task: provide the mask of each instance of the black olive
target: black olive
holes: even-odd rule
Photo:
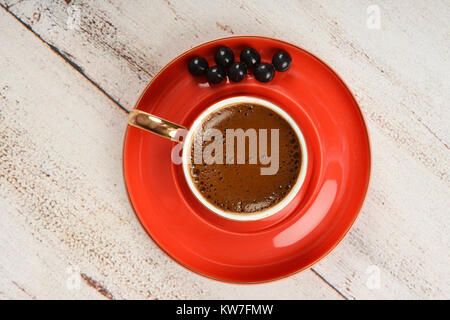
[[[208,69],[208,64],[205,58],[197,56],[193,58],[189,61],[188,68],[189,71],[192,75],[197,76],[205,75]]]
[[[234,61],[234,55],[233,51],[229,48],[225,46],[220,46],[216,52],[215,56],[215,60],[216,64],[225,68],[229,67]]]
[[[273,64],[276,70],[282,72],[288,70],[292,62],[292,59],[290,55],[285,51],[278,51],[278,52],[274,54],[272,61]]]
[[[275,69],[273,65],[269,63],[262,63],[257,66],[254,72],[254,75],[257,80],[261,82],[268,82],[272,80],[275,74]]]
[[[209,68],[206,74],[206,77],[209,83],[213,84],[217,84],[221,82],[225,79],[226,75],[225,71],[224,70],[221,66],[213,66]]]
[[[253,68],[257,66],[260,62],[261,58],[259,54],[255,49],[248,47],[243,50],[240,55],[240,61],[244,62],[248,67],[249,68]]]
[[[243,80],[247,73],[247,67],[245,63],[243,62],[235,62],[229,67],[228,74],[229,80],[235,82],[239,82]]]

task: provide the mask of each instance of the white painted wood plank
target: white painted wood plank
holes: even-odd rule
[[[377,1],[381,14],[381,30],[371,30],[366,27],[367,9],[373,1],[286,1],[283,6],[271,1],[152,1],[124,2],[111,0],[103,2],[91,1],[72,3],[81,11],[80,29],[69,29],[67,7],[63,1],[28,1],[15,4],[8,8],[46,41],[57,47],[63,54],[82,68],[83,73],[128,109],[132,106],[139,92],[154,73],[177,54],[201,42],[232,34],[260,34],[277,37],[300,45],[321,57],[341,75],[355,94],[368,121],[373,149],[373,171],[371,188],[360,218],[343,243],[315,268],[334,286],[350,298],[450,298],[450,275],[448,270],[450,183],[449,173],[450,117],[448,102],[450,98],[449,79],[450,62],[448,52],[450,45],[449,29],[450,8],[447,1],[403,1],[399,2]],[[367,267],[377,265],[381,273],[381,288],[376,290],[367,289]]]
[[[2,222],[0,226],[0,299],[92,298],[176,299],[188,298],[195,299],[293,298],[297,299],[324,298],[335,299],[342,297],[311,271],[304,272],[292,278],[270,284],[255,286],[229,285],[203,278],[179,266],[163,254],[150,240],[140,226],[128,203],[122,181],[121,150],[127,115],[70,66],[4,10],[0,10],[0,41],[9,45],[0,47],[0,207]],[[73,268],[81,277],[72,278],[69,267]]]
[[[383,130],[383,134],[391,136],[406,151],[415,156],[435,174],[445,181],[449,181],[448,166],[439,161],[450,148],[448,118],[441,115],[446,112],[445,95],[448,90],[447,71],[450,65],[448,54],[450,39],[448,35],[450,10],[444,1],[436,1],[430,6],[413,1],[395,5],[381,2],[381,30],[369,30],[366,26],[368,1],[328,1],[326,5],[309,1],[300,2],[292,1],[282,7],[271,1],[246,1],[244,5],[237,1],[202,1],[198,2],[138,1],[129,2],[113,1],[72,1],[69,6],[63,1],[30,1],[20,2],[0,0],[6,5],[13,4],[8,8],[46,41],[55,46],[82,69],[84,73],[127,109],[132,108],[136,98],[153,74],[178,54],[195,45],[218,37],[237,34],[260,34],[278,37],[302,46],[321,57],[339,73],[356,94],[366,115]],[[70,22],[78,15],[70,12],[80,12],[80,27],[73,29]],[[429,143],[436,140],[437,144]]]

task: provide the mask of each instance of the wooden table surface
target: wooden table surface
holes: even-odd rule
[[[450,298],[449,247],[450,180],[449,176],[450,114],[450,1],[365,1],[208,1],[142,0],[136,1],[0,0],[0,299],[83,299],[206,299],[210,298],[345,299]],[[166,257],[146,235],[132,212],[123,186],[121,162],[122,141],[129,111],[146,84],[159,69],[183,51],[210,39],[239,34],[257,34],[279,38],[301,46],[317,55],[337,71],[355,94],[367,121],[371,137],[373,164],[370,188],[360,215],[350,232],[333,252],[310,269],[275,283],[245,286],[220,283],[189,272]]]

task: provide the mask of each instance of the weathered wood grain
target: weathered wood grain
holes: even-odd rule
[[[380,2],[382,30],[371,30],[366,27],[368,1],[330,1],[325,5],[311,1],[298,2],[292,1],[281,7],[274,2],[206,1],[199,2],[137,1],[131,2],[111,1],[71,1],[69,5],[64,1],[1,1],[5,7],[80,69],[84,74],[122,106],[129,110],[148,81],[161,67],[181,52],[197,44],[218,37],[237,34],[260,34],[282,38],[302,46],[323,58],[342,76],[356,94],[366,115],[401,147],[419,160],[444,181],[449,182],[448,164],[438,160],[446,156],[449,146],[448,116],[440,116],[446,109],[445,93],[449,91],[448,76],[450,38],[448,34],[450,10],[445,1],[434,1],[432,8],[426,8],[426,2],[404,1],[396,5]],[[71,28],[71,22],[76,15],[71,12],[79,12],[79,27]],[[434,27],[433,21],[439,22],[439,27]],[[412,125],[405,126],[405,120]]]
[[[259,286],[232,286],[203,278],[184,269],[165,256],[149,239],[138,223],[128,203],[122,181],[121,157],[122,141],[128,115],[108,99],[87,80],[4,10],[0,10],[0,41],[9,45],[0,47],[0,207],[2,222],[0,226],[0,299],[89,298],[98,299],[112,299],[135,298],[139,299],[224,298],[232,299],[255,298],[325,298],[338,299],[342,297],[315,274],[309,271],[276,283]]]
[[[447,1],[377,1],[381,14],[381,30],[371,30],[366,27],[367,8],[373,1],[286,1],[283,6],[271,1],[122,1],[72,1],[69,5],[64,1],[1,1],[2,5],[71,63],[88,79],[124,109],[130,109],[142,89],[155,72],[179,53],[199,43],[223,36],[241,34],[259,34],[277,37],[297,44],[320,56],[339,73],[356,95],[367,120],[371,136],[373,159],[372,183],[362,213],[355,226],[337,249],[313,268],[347,298],[450,298],[449,253],[449,217],[450,197],[449,159],[450,131],[449,85],[450,7]],[[367,286],[367,267],[376,265],[380,270],[381,289],[370,290]],[[80,28],[70,29],[68,7],[80,11]],[[81,165],[74,174],[87,174]],[[100,116],[110,111],[98,108]]]

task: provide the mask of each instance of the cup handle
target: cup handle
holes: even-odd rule
[[[179,130],[187,130],[187,128],[164,119],[158,117],[140,110],[134,109],[129,114],[128,120],[128,124],[135,127],[154,133],[165,138],[167,138],[173,141],[180,142],[179,136],[180,138]]]

